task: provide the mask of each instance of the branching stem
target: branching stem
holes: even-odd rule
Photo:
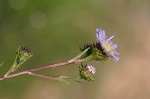
[[[73,61],[68,60],[68,61],[54,64],[50,64],[50,65],[43,66],[36,68],[35,68],[28,70],[23,71],[18,73],[12,74],[6,77],[1,77],[0,80],[3,80],[8,79],[13,77],[20,76],[26,74],[31,74],[29,73],[33,72],[45,69],[50,68],[62,66],[72,64],[83,62],[83,60],[77,59],[75,60],[71,60]]]

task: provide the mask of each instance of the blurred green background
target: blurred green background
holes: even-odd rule
[[[85,81],[82,83],[78,83],[71,81],[71,85],[68,85],[62,82],[56,81],[25,75],[10,79],[0,81],[0,99],[150,99],[150,68],[149,64],[150,54],[150,48],[149,44],[150,40],[150,0],[1,0],[0,3],[0,62],[4,62],[4,66],[0,68],[0,75],[2,76],[8,70],[15,58],[15,52],[19,45],[26,46],[33,50],[33,57],[28,61],[17,72],[53,63],[61,62],[70,59],[79,53],[79,46],[85,43],[96,42],[95,35],[96,34],[95,29],[100,27],[106,31],[108,36],[114,35],[116,37],[112,40],[119,45],[118,49],[121,55],[120,61],[117,64],[110,59],[106,63],[96,62],[91,62],[97,67],[97,71],[94,82],[89,82]],[[53,75],[68,75],[72,76],[78,74],[78,65],[69,65],[64,67],[59,67],[47,70],[40,71],[41,73],[45,73]]]

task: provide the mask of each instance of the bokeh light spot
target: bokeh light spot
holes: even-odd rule
[[[30,17],[30,21],[32,26],[35,28],[43,28],[47,25],[48,19],[45,13],[38,11],[33,13],[32,13]]]
[[[10,0],[8,1],[11,7],[16,10],[23,10],[21,9],[25,8],[27,1],[25,0]]]

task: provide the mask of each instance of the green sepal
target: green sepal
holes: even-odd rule
[[[87,50],[85,54],[84,52],[84,55],[82,55],[81,59],[85,61],[96,60],[102,61],[106,61],[108,57],[106,53],[104,51],[99,42],[91,44],[86,44],[80,47],[81,52],[82,51],[86,49],[87,48],[89,48],[88,52]]]

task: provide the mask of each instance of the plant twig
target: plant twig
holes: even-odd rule
[[[6,77],[1,77],[0,80],[3,80],[8,79],[13,77],[20,76],[26,74],[31,74],[29,73],[33,72],[45,69],[50,68],[62,66],[71,64],[78,63],[82,62],[84,60],[77,59],[73,61],[68,61],[54,64],[50,64],[50,65],[43,66],[36,68],[35,68],[28,70],[23,71],[18,73],[12,74]]]
[[[57,76],[52,76],[43,74],[39,74],[31,72],[29,72],[29,75],[37,76],[40,77],[50,79],[56,80],[64,82],[68,84],[71,84],[64,79],[68,77],[64,76],[59,76],[61,75]]]

